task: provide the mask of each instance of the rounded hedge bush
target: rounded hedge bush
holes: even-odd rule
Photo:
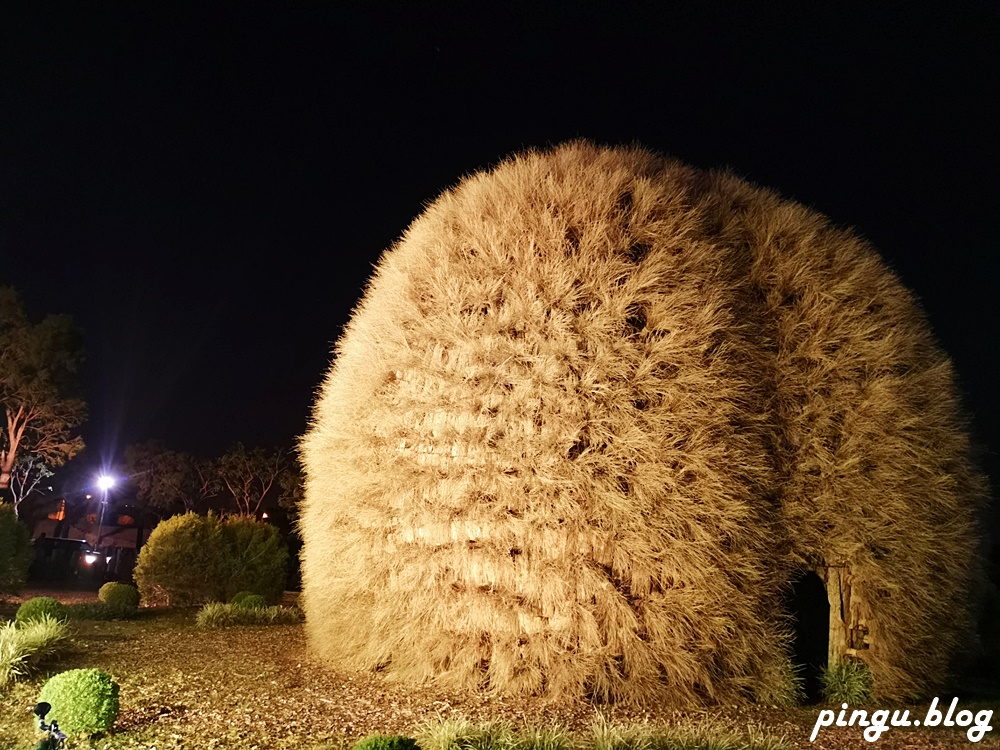
[[[267,607],[267,602],[262,596],[246,591],[242,591],[233,596],[229,603],[234,606],[245,609],[263,609]]]
[[[172,517],[161,522],[156,526],[140,552],[134,574],[143,603],[152,604],[165,604],[177,606],[190,606],[220,599],[224,588],[220,573],[224,568],[223,550],[218,520],[215,516],[204,517],[192,513]]]
[[[140,593],[135,587],[127,584],[115,582],[108,582],[101,587],[98,593],[98,599],[102,602],[112,607],[121,608],[133,608],[138,607],[140,600]]]
[[[244,590],[262,596],[269,604],[278,603],[284,590],[287,573],[288,554],[287,547],[279,535],[277,528],[267,523],[244,517],[228,517],[219,524],[225,548],[225,569],[223,576],[226,597],[220,598],[223,602],[234,593]]]
[[[0,594],[14,594],[24,585],[31,560],[30,533],[26,526],[19,522],[11,505],[3,504],[0,508]]]
[[[240,606],[245,598],[253,595],[253,592],[248,591],[240,591],[232,596],[229,601],[229,603],[235,606]]]
[[[266,600],[261,596],[256,594],[252,594],[244,598],[238,606],[244,609],[265,609],[268,605]]]
[[[246,592],[262,596],[268,602],[278,601],[284,589],[288,552],[275,527],[252,519],[237,517],[221,519],[211,514],[205,517],[190,513],[165,520],[156,527],[140,553],[134,576],[143,602],[150,604],[168,604],[176,606],[189,606],[227,600],[237,592]]]
[[[44,616],[48,616],[59,621],[64,621],[68,619],[69,613],[65,605],[52,597],[42,596],[29,599],[20,605],[15,616],[15,621],[19,623],[25,623],[38,620]]]
[[[68,735],[91,734],[108,731],[114,723],[120,710],[119,695],[119,685],[115,683],[109,674],[97,669],[76,669],[56,674],[45,683],[38,697],[38,701],[52,704],[47,720],[58,722],[59,729]]]

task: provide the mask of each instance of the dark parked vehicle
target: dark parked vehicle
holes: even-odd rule
[[[105,559],[100,553],[91,549],[87,541],[71,539],[40,537],[32,541],[34,556],[28,574],[29,582],[64,587],[77,587],[86,588],[99,585],[103,582],[105,570]]]

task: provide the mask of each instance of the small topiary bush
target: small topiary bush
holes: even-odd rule
[[[253,592],[247,591],[240,591],[231,597],[228,603],[238,606],[240,606],[245,598],[249,596],[253,596]]]
[[[114,723],[120,710],[119,687],[108,673],[95,669],[76,669],[56,674],[45,683],[38,697],[38,702],[48,702],[52,707],[48,720],[57,721],[60,729],[68,735],[91,734],[108,731]]]
[[[30,534],[26,526],[18,521],[12,506],[4,504],[0,506],[0,594],[10,594],[17,593],[25,582],[31,559]]]
[[[262,596],[255,594],[249,594],[241,599],[234,606],[246,609],[264,609],[268,607],[266,600]]]
[[[237,592],[246,592],[263,596],[267,602],[276,602],[283,593],[288,555],[275,527],[252,519],[239,517],[222,519],[212,515],[205,517],[191,513],[166,519],[156,527],[140,553],[134,576],[144,603],[151,604],[165,604],[185,606],[224,601]]]
[[[108,582],[101,587],[98,593],[98,597],[100,601],[113,607],[125,608],[132,607],[138,607],[140,602],[140,593],[135,587],[127,584],[115,582]]]
[[[257,608],[250,608],[239,605],[214,602],[205,605],[199,612],[196,618],[196,626],[201,627],[217,627],[296,624],[302,621],[301,611],[295,608],[276,606]]]
[[[61,654],[68,643],[66,623],[45,615],[33,619],[22,623],[13,622],[0,625],[0,687],[15,679],[32,674],[41,664]]]
[[[26,623],[46,616],[58,621],[68,620],[68,611],[65,605],[51,597],[42,596],[30,599],[21,604],[15,615],[15,621],[19,623]]]
[[[415,739],[409,737],[398,735],[391,735],[373,734],[362,739],[353,746],[353,750],[421,750]]]
[[[288,552],[275,527],[267,523],[244,517],[228,517],[221,522],[220,529],[225,547],[225,570],[223,574],[226,596],[219,598],[224,601],[237,592],[246,591],[262,596],[270,605],[279,602],[284,590],[287,572]]]
[[[855,659],[846,659],[828,666],[823,670],[822,677],[823,692],[824,700],[829,703],[847,703],[853,706],[871,703],[873,698],[873,685],[871,673],[866,665],[862,661]]]

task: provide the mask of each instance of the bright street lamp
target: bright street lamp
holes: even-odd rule
[[[101,510],[98,534],[94,548],[99,549],[103,530],[103,521],[108,499],[108,490],[115,485],[115,478],[109,475],[101,475],[97,480],[97,487],[103,491],[103,497],[101,503]]]

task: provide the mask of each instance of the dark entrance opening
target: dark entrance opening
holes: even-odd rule
[[[816,572],[808,571],[794,582],[786,597],[787,610],[794,620],[793,649],[793,662],[803,680],[803,686],[807,702],[816,703],[822,699],[821,675],[828,662],[830,609],[825,585]]]

